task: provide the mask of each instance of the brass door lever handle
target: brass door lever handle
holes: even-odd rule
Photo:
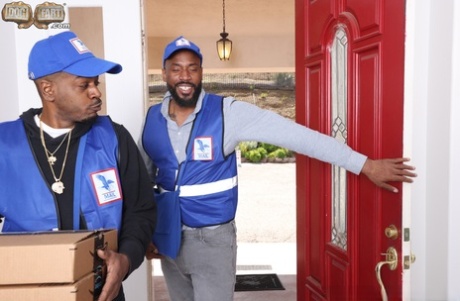
[[[380,286],[381,290],[382,301],[388,301],[388,297],[386,292],[385,287],[381,278],[381,269],[384,265],[388,265],[390,270],[394,270],[397,268],[398,260],[398,255],[396,249],[392,247],[389,247],[386,252],[387,253],[381,254],[386,256],[386,260],[378,263],[377,264],[375,269],[376,275],[377,280]]]

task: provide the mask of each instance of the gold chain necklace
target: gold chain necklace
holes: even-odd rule
[[[46,142],[45,144],[44,134],[42,126],[41,116],[39,116],[40,124],[40,136],[42,144],[44,148],[53,177],[55,181],[51,186],[51,188],[55,193],[62,194],[65,187],[61,180],[63,175],[66,163],[71,139],[71,135],[72,129],[68,132],[61,143],[58,147],[59,148],[68,135],[68,139],[64,159],[62,164],[61,171],[59,177],[56,177],[55,172],[53,168],[54,163],[56,159],[53,154],[57,152],[57,148],[52,154],[46,147]]]
[[[45,151],[47,152],[48,156],[48,162],[52,165],[54,165],[57,160],[58,159],[54,156],[61,147],[66,139],[70,132],[70,131],[65,134],[65,135],[56,149],[52,152],[47,149],[45,145]]]

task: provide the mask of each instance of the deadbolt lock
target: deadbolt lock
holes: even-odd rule
[[[398,238],[398,230],[396,226],[392,224],[393,225],[388,226],[385,230],[385,234],[387,238],[392,239],[394,240]]]

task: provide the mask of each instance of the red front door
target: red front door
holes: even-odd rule
[[[336,136],[356,150],[372,158],[402,157],[404,37],[404,15],[405,1],[397,0],[296,0],[296,94],[297,122],[327,134]],[[376,187],[364,176],[356,176],[315,160],[299,156],[297,162],[297,232],[298,269],[297,274],[298,300],[352,300],[361,301],[382,300],[382,288],[376,278],[376,264],[385,260],[384,254],[391,246],[400,256],[402,244],[402,193],[393,194]],[[402,264],[400,259],[394,271],[387,264],[381,267],[381,279],[389,300],[402,300]],[[390,238],[385,235],[385,229],[390,229],[392,224],[397,231],[396,235]],[[337,47],[337,41],[344,44]]]

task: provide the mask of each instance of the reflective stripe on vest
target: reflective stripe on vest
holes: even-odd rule
[[[200,196],[212,194],[226,191],[234,188],[237,184],[237,176],[233,176],[235,177],[230,178],[209,183],[190,185],[184,185],[180,186],[180,191],[179,196],[182,197]]]

